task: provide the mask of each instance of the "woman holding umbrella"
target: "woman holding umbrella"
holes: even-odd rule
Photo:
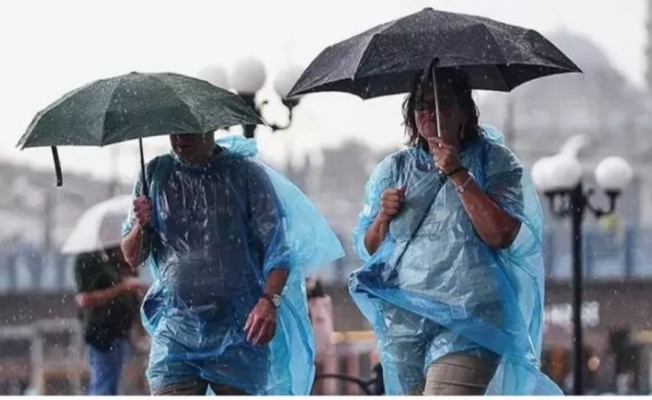
[[[352,297],[375,331],[386,391],[388,395],[415,394],[499,394],[510,395],[561,394],[561,390],[538,369],[542,342],[544,278],[541,252],[542,216],[537,194],[520,162],[504,144],[501,132],[479,124],[471,89],[508,91],[530,80],[562,73],[581,72],[574,63],[538,32],[477,16],[427,9],[380,25],[324,49],[297,81],[289,96],[332,91],[349,92],[365,99],[408,92],[403,108],[409,148],[390,155],[377,166],[366,187],[365,203],[352,239],[364,264],[351,275],[350,290]]]
[[[463,73],[452,70],[447,73],[439,73],[437,81],[441,126],[439,132],[435,118],[435,102],[431,79],[421,81],[407,97],[404,104],[405,123],[410,147],[387,157],[376,169],[368,184],[366,205],[355,233],[357,247],[364,258],[374,255],[386,240],[406,240],[406,246],[398,246],[391,258],[397,260],[392,269],[395,277],[385,284],[439,298],[455,299],[467,308],[499,323],[502,316],[501,289],[492,277],[491,266],[492,252],[507,248],[513,243],[521,224],[519,218],[523,212],[522,168],[509,150],[484,138],[471,90]],[[379,308],[382,321],[379,347],[384,366],[399,381],[406,394],[478,395],[484,393],[496,370],[500,357],[496,352],[401,304],[386,300]],[[439,193],[432,204],[405,201],[422,175],[435,168],[439,170],[441,178],[429,189]],[[399,233],[400,225],[419,225],[414,233],[406,229]],[[412,213],[400,213],[405,207],[413,208]],[[390,224],[396,217],[394,230]]]

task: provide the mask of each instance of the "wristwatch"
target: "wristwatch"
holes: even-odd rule
[[[275,308],[279,308],[281,304],[281,296],[280,296],[276,294],[263,293],[262,298],[266,299],[266,300],[270,301]]]

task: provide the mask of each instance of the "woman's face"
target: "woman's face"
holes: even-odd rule
[[[441,136],[442,138],[457,139],[461,133],[461,130],[466,122],[466,119],[458,104],[457,98],[452,90],[444,84],[439,86],[439,106],[442,130],[443,132],[438,136],[435,112],[435,104],[432,86],[428,85],[426,89],[417,91],[415,103],[415,120],[418,131],[421,136],[426,139],[433,137]]]

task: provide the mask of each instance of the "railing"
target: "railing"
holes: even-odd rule
[[[620,280],[624,278],[652,279],[652,229],[634,228],[627,228],[622,230],[612,231],[593,229],[586,229],[584,235],[584,268],[586,281],[597,280]],[[544,261],[547,279],[568,280],[571,276],[570,230],[560,229],[546,231],[544,238]]]
[[[629,278],[639,278],[652,279],[652,228],[629,228],[613,232],[588,227],[585,231],[585,269],[587,281]],[[66,291],[74,289],[74,280],[72,264],[72,258],[52,253],[41,252],[38,248],[22,245],[10,247],[0,245],[0,294],[12,292],[49,291]],[[545,233],[544,242],[544,258],[547,278],[559,280],[570,279],[570,267],[571,263],[569,231],[560,227]],[[349,258],[346,265],[342,267],[342,271],[348,271],[358,267],[357,262]],[[142,269],[143,280],[150,280],[149,271]],[[343,272],[342,277],[349,275]]]
[[[315,378],[314,389],[325,389],[328,385],[322,382],[330,380],[338,381],[337,388],[331,386],[330,390],[336,389],[336,393],[320,393],[314,390],[317,394],[341,395],[345,394],[352,395],[358,394],[369,395],[381,395],[385,393],[382,383],[382,371],[379,364],[367,365],[359,360],[365,360],[368,352],[376,347],[373,331],[348,331],[346,332],[334,332],[333,339],[338,350],[333,356],[338,358],[337,366],[345,368],[328,373],[318,373]]]
[[[80,322],[75,319],[51,319],[20,326],[0,326],[0,376],[0,380],[17,380],[30,383],[31,388],[36,394],[45,395],[55,394],[60,395],[81,395],[89,377],[89,371],[84,358],[85,347]],[[123,375],[122,389],[125,394],[147,394],[145,383],[140,381],[144,378],[147,354],[142,350],[135,349],[130,358],[125,364]]]
[[[382,388],[382,377],[379,375],[373,377],[367,380],[364,380],[358,377],[341,374],[322,374],[315,377],[315,385],[319,380],[330,379],[334,379],[346,382],[356,383],[365,395],[383,395],[384,391]]]

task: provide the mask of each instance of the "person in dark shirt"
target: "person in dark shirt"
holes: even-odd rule
[[[118,395],[122,368],[130,347],[129,334],[138,312],[140,300],[144,291],[144,287],[140,280],[134,276],[125,260],[119,247],[108,250],[82,254],[78,256],[75,262],[75,277],[77,288],[76,302],[80,308],[80,318],[83,324],[84,336],[87,347],[87,358],[91,374],[88,395]]]

